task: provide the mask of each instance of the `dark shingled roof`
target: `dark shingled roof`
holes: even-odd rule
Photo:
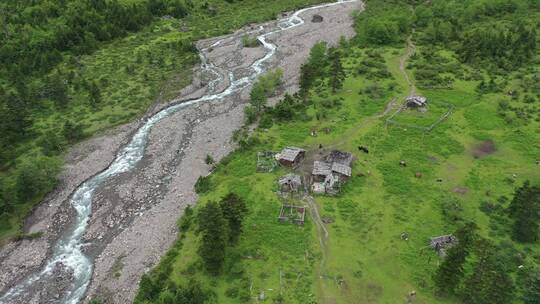
[[[330,152],[330,154],[326,157],[326,161],[329,163],[336,163],[344,165],[350,167],[352,163],[353,159],[353,155],[352,154],[348,152],[344,152],[336,150],[334,150]]]

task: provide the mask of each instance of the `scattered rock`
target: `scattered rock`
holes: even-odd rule
[[[409,234],[406,232],[402,232],[400,236],[402,240],[408,241],[409,237]]]
[[[402,162],[401,160],[399,164],[401,165],[399,166],[406,167],[407,165],[407,163],[406,162],[402,160]]]
[[[416,172],[415,175],[416,178],[422,178],[422,176],[423,176],[421,172]]]
[[[452,191],[452,192],[457,193],[463,195],[467,193],[468,191],[468,189],[464,187],[455,187]]]

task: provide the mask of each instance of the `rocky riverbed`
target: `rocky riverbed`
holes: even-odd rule
[[[94,260],[93,274],[85,296],[85,302],[97,295],[103,296],[111,303],[131,303],[137,289],[140,276],[154,266],[175,240],[177,231],[176,222],[187,205],[195,204],[197,197],[193,190],[196,178],[209,173],[210,167],[204,163],[208,154],[218,161],[234,149],[236,145],[231,141],[232,133],[243,124],[243,109],[248,100],[250,86],[224,98],[191,105],[159,121],[152,129],[144,156],[131,171],[114,176],[101,185],[94,195],[91,217],[83,237],[85,254]],[[46,235],[39,239],[13,242],[0,249],[0,295],[27,278],[30,274],[39,272],[54,249],[55,243],[74,218],[75,212],[70,205],[70,198],[74,190],[84,181],[107,168],[120,148],[126,144],[143,121],[136,121],[79,144],[69,153],[59,187],[40,204],[26,222],[25,232],[43,231]],[[284,92],[296,92],[300,66],[306,59],[313,44],[323,40],[335,45],[341,36],[350,37],[354,34],[351,15],[354,10],[363,9],[360,1],[305,11],[301,16],[306,21],[303,25],[271,35],[266,39],[278,47],[276,54],[266,62],[265,69],[281,68],[284,73]],[[199,49],[206,49],[206,58],[215,66],[223,81],[211,82],[217,76],[200,68],[196,69],[193,84],[184,89],[179,97],[169,103],[156,106],[146,117],[173,103],[202,96],[212,89],[218,92],[227,87],[229,71],[236,76],[244,75],[251,64],[266,54],[264,47],[244,48],[240,39],[245,32],[262,33],[280,28],[278,21],[249,26],[231,35],[198,42]],[[53,272],[42,278],[18,297],[10,299],[9,303],[58,303],[71,282],[72,270],[62,265],[56,265]]]

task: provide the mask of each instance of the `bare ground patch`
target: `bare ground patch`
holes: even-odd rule
[[[492,154],[496,152],[497,150],[495,143],[491,140],[486,140],[474,146],[472,153],[473,157],[479,159],[477,158],[482,158]]]

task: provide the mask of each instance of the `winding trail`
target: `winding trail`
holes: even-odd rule
[[[416,47],[413,41],[412,40],[412,35],[410,35],[407,39],[407,48],[405,53],[400,59],[400,64],[399,68],[408,84],[409,88],[409,96],[415,95],[417,90],[413,79],[409,75],[406,70],[407,61],[409,60],[411,56],[415,53],[416,49]]]
[[[177,100],[171,105],[154,114],[141,124],[128,143],[118,151],[114,160],[104,171],[88,179],[77,188],[70,199],[70,205],[76,210],[76,216],[74,222],[62,235],[54,246],[51,254],[41,270],[32,274],[17,285],[13,287],[0,297],[0,304],[14,303],[18,299],[27,297],[35,284],[45,284],[52,283],[54,277],[53,272],[60,266],[65,267],[73,279],[62,296],[56,303],[74,304],[79,303],[87,291],[94,269],[94,258],[85,254],[83,238],[92,215],[92,206],[97,189],[113,177],[132,171],[145,155],[150,133],[156,124],[166,118],[190,106],[212,101],[218,101],[241,91],[250,85],[260,75],[267,69],[267,63],[276,54],[277,46],[268,40],[269,36],[300,26],[306,22],[299,16],[309,10],[325,8],[344,3],[357,2],[360,0],[343,0],[335,2],[302,9],[277,23],[278,27],[266,32],[266,28],[262,26],[253,31],[263,33],[257,36],[266,51],[265,55],[251,64],[247,73],[239,78],[232,71],[218,68],[210,61],[208,55],[213,48],[221,44],[226,38],[222,39],[207,47],[200,49],[201,62],[201,69],[208,74],[213,75],[211,80],[208,84],[207,94],[197,98],[185,100]],[[218,92],[219,87],[226,87]],[[326,238],[329,236],[326,230]]]

